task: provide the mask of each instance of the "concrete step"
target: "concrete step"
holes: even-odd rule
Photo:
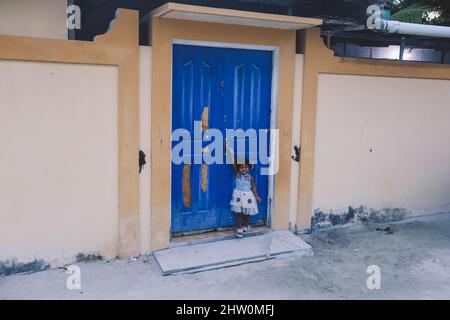
[[[193,273],[210,270],[224,268],[248,263],[262,261],[283,256],[309,256],[313,254],[311,246],[289,231],[273,231],[264,234],[249,237],[190,245],[172,248],[154,252],[154,255],[160,266],[163,275],[186,273]]]

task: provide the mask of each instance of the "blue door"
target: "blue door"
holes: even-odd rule
[[[272,51],[217,48],[199,46],[173,45],[172,131],[183,128],[190,132],[190,142],[193,152],[189,156],[193,164],[172,164],[171,181],[172,202],[171,207],[172,218],[171,229],[173,233],[231,226],[235,224],[235,218],[230,209],[229,203],[233,189],[233,174],[231,166],[226,164],[196,164],[202,157],[202,153],[195,153],[194,144],[201,143],[203,148],[211,142],[202,142],[200,137],[194,136],[194,121],[201,124],[202,130],[215,128],[221,131],[225,140],[226,129],[258,130],[270,128],[270,115],[272,60]],[[263,200],[259,205],[259,214],[252,217],[252,223],[264,223],[267,217],[268,177],[260,174],[260,169],[265,166],[258,160],[251,172],[255,180],[258,191]],[[208,152],[206,147],[202,152]],[[247,151],[246,156],[252,156]]]

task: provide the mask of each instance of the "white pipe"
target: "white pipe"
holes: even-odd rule
[[[378,21],[375,22],[376,29],[383,32],[403,34],[420,36],[424,36],[444,38],[450,38],[450,27],[417,24],[409,23],[405,23],[391,20],[377,19]]]

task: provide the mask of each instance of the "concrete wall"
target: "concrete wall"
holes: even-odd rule
[[[140,220],[139,224],[140,230],[140,254],[147,254],[151,252],[151,205],[150,201],[151,191],[151,165],[150,161],[151,157],[151,71],[152,47],[140,46],[140,61],[139,70],[140,78],[139,80],[140,84],[139,91],[140,95],[139,104],[140,108],[139,113],[140,139],[140,148],[145,154],[147,163],[143,168],[140,174],[139,185],[139,204]]]
[[[374,218],[391,218],[396,219],[408,216],[446,212],[450,212],[450,125],[450,81],[425,79],[335,75],[320,74],[318,84],[316,143],[314,170],[314,204],[315,214],[352,214],[348,209],[349,205],[357,210],[353,213],[370,215]]]
[[[118,180],[118,67],[108,66],[37,62],[27,62],[0,60],[0,173],[0,262],[15,259],[23,263],[37,258],[56,265],[73,261],[77,254],[99,254],[109,259],[117,255],[119,241]]]
[[[68,35],[66,25],[67,13],[66,15],[67,4],[67,0],[0,0],[0,34],[44,38],[67,39]]]
[[[0,35],[0,125],[3,129],[0,133],[0,185],[0,274],[18,271],[10,262],[14,259],[23,264],[32,259],[43,259],[44,263],[58,264],[73,261],[76,254],[99,254],[106,258],[116,257],[127,258],[137,256],[140,248],[139,175],[138,171],[139,131],[139,53],[138,34],[139,16],[137,11],[120,8],[107,33],[99,36],[93,42],[60,40]],[[33,263],[21,269],[37,270],[37,266]]]
[[[292,116],[292,146],[300,146],[301,136],[301,113],[302,105],[303,83],[304,56],[301,54],[296,54],[295,73],[294,102]],[[297,215],[298,205],[298,186],[299,182],[298,178],[300,170],[300,163],[292,160],[291,163],[290,197],[289,210],[289,223],[291,231],[296,232],[298,227]],[[292,148],[292,155],[294,155],[294,149]]]
[[[448,81],[450,77],[450,66],[446,65],[342,58],[337,57],[324,44],[319,28],[311,28],[302,32],[299,40],[304,51],[304,68],[301,122],[301,138],[302,154],[300,164],[298,203],[298,219],[300,230],[308,231],[324,224],[334,225],[354,221],[357,215],[378,220],[400,219],[413,214],[430,213],[448,209],[448,185],[448,130],[444,119],[448,119]]]

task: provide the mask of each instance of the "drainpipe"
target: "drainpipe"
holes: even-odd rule
[[[397,21],[389,20],[378,18],[375,22],[375,29],[382,32],[403,34],[408,35],[423,36],[443,38],[450,38],[450,27],[417,24],[409,23],[405,23]]]

